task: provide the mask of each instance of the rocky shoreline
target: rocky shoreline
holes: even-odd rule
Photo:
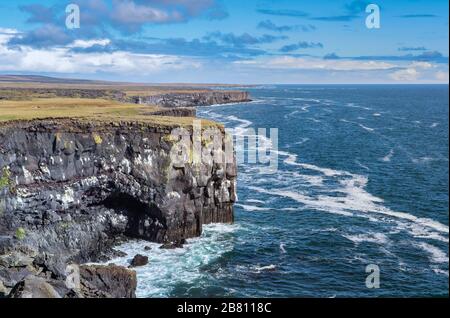
[[[191,158],[183,164],[172,162],[170,154],[175,144],[170,135],[172,127],[130,121],[100,122],[71,119],[44,119],[28,121],[11,121],[0,125],[0,297],[44,298],[117,297],[135,297],[136,274],[133,270],[113,265],[103,266],[81,265],[90,262],[105,261],[116,255],[113,247],[128,238],[138,238],[163,244],[167,248],[178,246],[187,239],[201,235],[203,223],[233,223],[233,204],[236,200],[236,184],[237,168],[235,162],[223,163],[213,158],[208,162],[194,163]],[[168,109],[171,116],[193,114],[188,110]],[[207,143],[202,142],[202,151],[212,152]],[[221,137],[224,141],[227,137],[221,127]],[[191,142],[195,138],[190,131]]]

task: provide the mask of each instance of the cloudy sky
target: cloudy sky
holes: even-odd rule
[[[61,1],[16,0],[0,2],[0,74],[32,74],[65,77],[147,82],[250,83],[448,83],[448,1],[442,0],[314,0],[83,0]],[[369,30],[366,25],[366,6],[372,3],[378,5],[381,11],[381,28]],[[80,7],[80,29],[66,28],[66,6],[72,2]]]

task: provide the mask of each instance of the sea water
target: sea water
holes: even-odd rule
[[[229,128],[255,128],[279,128],[278,171],[274,174],[266,173],[255,163],[239,163],[238,190],[239,201],[235,206],[236,223],[232,225],[207,225],[201,237],[189,240],[184,249],[163,250],[156,244],[133,240],[117,248],[129,255],[111,261],[118,264],[128,265],[131,258],[138,253],[149,256],[150,264],[136,269],[138,276],[137,296],[142,297],[371,297],[448,296],[449,271],[448,240],[449,235],[448,184],[448,129],[449,122],[448,85],[355,85],[327,86],[307,85],[301,86],[261,86],[248,89],[255,101],[248,103],[198,108],[198,116],[222,122]],[[371,264],[379,267],[380,288],[368,288],[366,267]],[[148,251],[143,248],[149,245],[153,248]]]

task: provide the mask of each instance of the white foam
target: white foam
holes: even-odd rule
[[[444,270],[437,268],[433,268],[433,271],[437,274],[441,274],[446,276],[449,277],[449,272],[448,270]]]
[[[314,165],[298,163],[296,161],[297,155],[286,152],[279,151],[279,154],[286,156],[285,163],[321,173],[326,177],[342,177],[337,180],[341,187],[333,190],[339,192],[344,196],[339,196],[322,194],[311,197],[306,193],[298,192],[287,189],[267,189],[262,187],[252,186],[248,187],[261,193],[286,197],[292,199],[309,207],[323,211],[348,216],[353,216],[355,212],[360,213],[368,213],[377,215],[389,216],[399,220],[411,222],[423,228],[425,232],[436,231],[443,233],[448,234],[449,230],[448,226],[434,220],[427,218],[420,218],[408,213],[393,211],[383,205],[384,200],[369,193],[365,189],[369,179],[365,176],[354,174],[344,171],[318,167]],[[436,236],[435,233],[429,233],[431,237]]]
[[[355,108],[366,110],[372,110],[371,108],[362,106],[356,105],[353,103],[348,103],[347,102],[346,107]]]
[[[311,139],[306,137],[305,138],[301,138],[301,140],[294,143],[296,145],[301,145],[305,143]]]
[[[233,115],[229,116],[228,115],[227,119],[239,122],[242,124],[237,127],[246,128],[252,124],[252,122],[251,121],[242,119],[237,117]]]
[[[391,149],[387,155],[382,158],[381,157],[381,161],[386,162],[390,162],[392,158],[395,153],[394,149]]]
[[[218,259],[225,253],[230,252],[233,248],[233,241],[225,237],[239,229],[238,225],[213,224],[204,226],[204,232],[201,237],[193,239],[189,239],[184,248],[170,250],[158,248],[162,244],[150,243],[144,241],[138,240],[128,242],[116,248],[126,253],[127,257],[120,257],[107,262],[124,266],[128,266],[132,257],[138,253],[149,257],[149,263],[145,266],[134,268],[137,272],[138,284],[136,293],[138,297],[168,297],[176,284],[181,283],[192,284],[200,278],[204,278],[205,273],[200,269],[204,266]],[[144,251],[144,246],[149,246],[153,248],[149,251]]]
[[[313,118],[305,118],[312,121],[316,123],[321,123],[321,120],[320,120]]]
[[[358,124],[359,126],[365,130],[366,130],[370,132],[372,132],[376,130],[373,128],[368,127],[362,124]]]
[[[287,157],[284,161],[284,163],[295,166],[301,167],[308,170],[312,170],[324,174],[324,175],[329,177],[342,175],[346,173],[346,172],[330,169],[326,168],[322,168],[314,165],[303,163],[298,163],[297,160],[297,155],[283,151],[278,151],[278,155],[283,155]]]
[[[340,119],[341,122],[349,123],[357,125],[367,131],[371,132],[375,131],[375,129],[370,127],[368,127],[360,123],[352,121],[350,121],[346,119]]]
[[[436,159],[432,157],[424,156],[426,157],[414,158],[413,157],[412,162],[417,164],[421,164],[426,163],[437,160],[438,159]]]
[[[242,102],[224,103],[215,104],[204,106],[195,106],[198,108],[210,108],[219,107],[230,106],[234,106],[244,104],[260,104],[265,102],[267,101],[260,99],[255,100]]]
[[[447,254],[437,247],[433,245],[423,242],[422,242],[415,244],[415,245],[425,251],[429,256],[430,261],[434,263],[447,263],[449,262],[449,258]]]
[[[309,112],[309,110],[308,109],[312,106],[309,105],[301,107],[301,110],[304,112]]]
[[[368,171],[370,171],[370,168],[365,165],[362,164],[359,160],[355,159],[355,163],[359,166]]]
[[[306,98],[292,98],[292,100],[299,101],[312,102],[317,103],[321,103],[322,101],[320,99]]]
[[[291,117],[296,114],[300,112],[297,110],[295,111],[294,111],[285,115],[284,118],[287,119],[290,117]]]
[[[256,206],[240,204],[236,203],[235,205],[240,207],[244,209],[246,211],[252,212],[259,211],[268,211],[271,209]]]
[[[347,234],[342,236],[357,244],[364,242],[374,243],[381,244],[385,244],[388,242],[388,238],[385,234],[381,233],[369,233],[365,234],[361,234],[353,235]]]
[[[419,223],[410,222],[406,222],[400,223],[400,221],[397,225],[397,229],[400,230],[409,232],[414,238],[424,239],[440,241],[445,243],[449,243],[448,232],[446,236],[444,232],[431,231],[426,227]],[[396,234],[393,231],[392,234]]]
[[[251,270],[256,273],[260,273],[266,271],[273,271],[277,269],[277,266],[273,264],[265,266],[253,266],[252,265]]]
[[[247,200],[246,201],[246,202],[251,203],[257,203],[264,204],[265,202],[261,200],[253,199],[249,199]]]
[[[296,192],[284,190],[279,190],[273,189],[269,190],[259,187],[250,186],[249,189],[262,193],[275,195],[284,197],[289,198],[295,201],[303,204],[309,207],[314,209],[326,211],[326,212],[338,214],[346,216],[350,216],[354,215],[350,212],[344,211],[340,209],[333,206],[334,205],[332,201],[325,201],[323,197],[313,198],[309,196],[301,194]]]

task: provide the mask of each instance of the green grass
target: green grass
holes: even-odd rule
[[[5,188],[10,187],[11,183],[11,181],[10,179],[11,173],[7,167],[4,167],[1,172],[0,175],[0,190],[2,190]]]
[[[95,121],[105,121],[109,122],[128,121],[142,122],[152,124],[164,126],[192,126],[192,123],[195,118],[185,117],[153,116],[152,113],[162,109],[156,106],[132,104],[121,103],[117,101],[102,99],[72,98],[35,98],[31,100],[0,100],[0,127],[2,122],[6,122],[16,120],[28,120],[56,118],[65,118]],[[202,126],[206,127],[215,126],[219,125],[211,121],[202,120]]]
[[[150,113],[159,109],[158,107],[148,106],[144,106],[133,104],[123,104],[115,101],[100,99],[68,98],[44,98],[38,99],[19,101],[4,100],[0,101],[0,121],[21,119],[32,120],[30,119],[49,118],[76,117],[82,117],[125,116],[133,116],[145,111]]]
[[[19,229],[18,227],[15,233],[15,237],[19,240],[21,240],[25,239],[26,235],[26,230],[23,228],[19,227]]]

